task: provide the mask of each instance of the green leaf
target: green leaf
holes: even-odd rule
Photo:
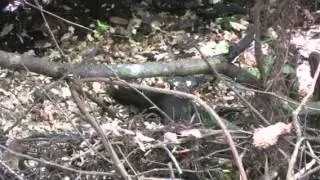
[[[264,65],[264,70],[266,73],[270,73],[273,67],[275,62],[276,56],[273,56],[269,55],[264,58],[265,62]]]
[[[235,20],[235,18],[233,17],[225,17],[217,19],[217,21],[221,26],[222,29],[228,30],[232,30],[232,26],[231,26],[230,22]]]
[[[282,70],[283,73],[287,75],[292,74],[296,73],[295,72],[295,69],[290,65],[289,64],[285,64]]]
[[[218,24],[220,24],[222,29],[229,30],[234,30],[239,31],[247,29],[247,27],[249,23],[245,20],[241,18],[240,20],[239,17],[231,16],[228,17],[225,17],[217,19],[216,19]]]
[[[105,31],[109,29],[109,25],[108,25],[104,23],[99,20],[96,21],[96,26],[99,31]]]
[[[223,40],[224,41],[221,41],[217,44],[215,48],[215,53],[213,54],[225,54],[229,52],[229,43],[227,41]]]
[[[248,74],[249,73],[256,77],[258,79],[260,79],[261,74],[260,73],[259,69],[257,68],[251,68],[253,67],[247,69]]]
[[[208,128],[217,127],[218,127],[217,121],[214,119],[210,119],[212,118],[208,115],[210,114],[204,113],[201,117],[203,125]]]

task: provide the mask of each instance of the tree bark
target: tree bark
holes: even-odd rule
[[[31,56],[6,52],[0,50],[0,67],[12,70],[26,70],[51,77],[58,78],[64,75],[69,74],[82,78],[103,77],[115,77],[115,75],[123,79],[129,79],[162,76],[182,76],[196,74],[206,74],[211,73],[211,69],[203,59],[193,59],[171,60],[167,63],[163,62],[151,62],[140,64],[114,64],[116,65],[101,64],[97,65],[81,64],[59,63],[51,62],[47,60]],[[223,56],[219,55],[208,58],[209,59],[209,63],[213,65],[219,73],[223,74],[233,79],[237,82],[251,85],[259,88],[259,81],[252,75],[243,69],[232,64]]]

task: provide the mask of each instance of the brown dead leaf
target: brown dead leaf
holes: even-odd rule
[[[253,145],[259,149],[265,149],[276,144],[280,135],[282,135],[290,133],[292,128],[292,124],[291,123],[287,124],[280,122],[277,123],[266,127],[254,129],[253,140]]]
[[[253,53],[248,51],[246,51],[243,53],[243,57],[241,59],[241,65],[243,65],[247,67],[255,67],[257,66],[257,62]]]

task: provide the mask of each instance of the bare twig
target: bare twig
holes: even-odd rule
[[[93,32],[95,31],[89,28],[73,22],[59,16],[43,9],[42,10],[43,12],[56,18],[60,19],[65,22],[70,24],[81,28],[87,30],[91,32]],[[33,8],[40,10],[39,7],[38,7],[33,4],[28,2],[29,1],[23,0],[26,5],[28,5]]]
[[[72,96],[80,111],[84,116],[86,121],[92,126],[99,135],[101,138],[103,146],[104,146],[112,160],[117,169],[120,173],[123,178],[127,180],[130,180],[131,178],[128,174],[122,163],[117,155],[110,142],[104,133],[100,126],[91,116],[86,110],[80,98],[78,93],[76,91],[74,86],[77,86],[73,80],[73,83],[69,82],[70,89]]]
[[[46,90],[51,88],[52,87],[52,85],[48,87],[50,87],[50,88],[46,88],[43,92],[54,106],[58,108],[60,112],[62,112],[67,120],[72,126],[81,137],[91,150],[97,154],[104,160],[110,163],[112,163],[107,157],[94,148],[92,144],[84,137],[78,128],[69,117],[67,113],[66,113],[64,109],[63,109],[50,97],[46,91]]]
[[[306,164],[304,168],[300,169],[299,172],[298,171],[295,175],[295,179],[306,179],[301,177],[305,176],[304,177],[311,175],[311,174],[308,173],[311,172],[307,170],[309,170],[313,167],[316,162],[315,158],[314,160],[313,158],[311,161]],[[306,144],[311,154],[314,154],[312,155],[316,156],[309,142],[307,141],[306,140]]]
[[[296,133],[298,137],[301,137],[302,135],[302,133],[299,122],[299,114],[302,109],[302,108],[311,97],[312,97],[318,77],[319,77],[320,69],[320,64],[319,64],[313,78],[311,87],[311,91],[309,91],[307,95],[304,97],[299,105],[292,113],[293,124],[296,130]],[[320,54],[318,54],[318,59],[320,62]]]
[[[177,169],[173,168],[172,169],[168,168],[155,168],[153,169],[139,173],[136,177],[143,177],[144,175],[153,173],[158,172],[163,172],[163,171],[167,172],[172,170],[173,171],[177,172]],[[196,170],[182,169],[183,172],[198,173],[204,172],[207,173],[209,171],[214,171],[217,169],[212,169]]]
[[[168,166],[170,170],[170,179],[174,179],[175,177],[174,171],[172,169],[172,163],[170,162],[168,162]]]
[[[200,104],[200,106],[204,108],[209,114],[211,118],[216,120],[225,135],[230,148],[240,172],[243,180],[247,180],[247,179],[242,163],[242,161],[238,153],[231,135],[222,119],[220,117],[208,104],[198,97],[192,94],[190,94],[178,91],[168,90],[164,89],[145,86],[138,85],[136,84],[131,84],[130,82],[130,86],[141,90],[145,90],[160,93],[172,95],[174,95],[178,97],[183,98],[189,99],[195,101]],[[84,81],[90,82],[95,81],[106,82],[123,86],[127,86],[127,84],[123,82],[119,81],[110,81],[109,79],[105,78],[87,78],[81,80]]]
[[[318,166],[308,171],[304,174],[301,176],[300,175],[300,179],[308,179],[308,177],[312,174],[316,173],[316,172],[320,171],[320,165],[318,165]]]
[[[100,99],[95,95],[90,94],[88,91],[83,91],[88,98],[92,101],[96,103],[97,105],[101,106],[104,111],[107,112],[108,115],[112,118],[121,118],[117,116],[115,112],[111,109]],[[80,91],[82,90],[78,89],[76,90]],[[79,87],[74,87],[77,88]]]
[[[207,64],[211,69],[214,75],[220,80],[229,88],[234,92],[235,92],[238,97],[256,114],[265,124],[270,125],[269,121],[265,118],[262,115],[258,110],[249,103],[246,99],[242,97],[234,87],[228,83],[227,82],[218,72],[214,66],[210,63],[208,59],[202,52],[199,47],[195,46],[199,53],[201,54],[202,58]]]
[[[265,125],[269,125],[271,124],[257,109],[249,102],[242,96],[240,94],[236,88],[234,88],[232,84],[227,82],[225,82],[226,86],[232,90],[236,94],[239,99],[243,101],[248,108],[255,114],[263,121]]]
[[[180,175],[181,173],[182,175],[182,171],[180,166],[177,160],[172,153],[167,147],[165,144],[161,143],[161,147],[165,150],[174,164],[177,169]]]
[[[148,97],[142,92],[140,91],[136,88],[132,86],[131,85],[131,84],[126,82],[126,81],[123,80],[118,77],[118,80],[122,82],[132,89],[140,95],[152,105],[154,109],[155,109],[163,115],[166,119],[171,121],[172,122],[174,121],[169,115],[160,108]]]
[[[134,91],[140,95],[152,105],[153,107],[154,108],[164,116],[164,117],[172,122],[173,122],[173,119],[166,113],[160,108],[148,97],[142,92],[133,87],[128,83],[124,80],[122,80],[119,76],[114,70],[111,66],[107,65],[105,66],[110,69],[113,74],[117,79],[118,80],[124,83]]]
[[[122,156],[125,161],[131,170],[133,171],[134,175],[137,175],[137,173],[133,166],[132,165],[129,161],[127,157],[125,155],[122,150],[119,146],[118,144],[117,147],[117,148],[119,152]]]
[[[115,173],[102,172],[88,171],[79,170],[63,166],[60,165],[49,161],[47,161],[43,159],[34,158],[34,157],[20,153],[14,151],[8,148],[7,147],[0,144],[0,148],[6,151],[15,156],[26,159],[29,159],[43,164],[58,168],[64,170],[81,174],[86,175],[98,175],[111,176],[115,176]]]
[[[299,148],[304,139],[305,138],[300,138],[297,142],[295,146],[294,152],[293,153],[289,162],[289,164],[287,172],[286,180],[294,180],[294,167],[296,160],[299,150]]]
[[[111,161],[105,156],[94,148],[88,141],[81,133],[74,123],[72,121],[64,110],[54,101],[53,100],[47,92],[48,91],[52,88],[56,86],[62,79],[65,79],[68,74],[66,73],[54,82],[45,87],[40,87],[41,93],[49,99],[52,104],[60,110],[65,116],[68,121],[72,126],[78,133],[87,144],[91,150],[95,152],[97,154],[103,159],[108,162],[111,163]],[[4,134],[8,133],[8,132],[20,123],[27,113],[28,114],[32,109],[32,107],[36,105],[36,101],[37,102],[44,97],[39,96],[41,97],[36,97],[35,102],[28,110],[26,114],[17,120],[16,121],[15,123],[6,130]],[[28,67],[23,64],[22,66],[26,71],[31,72]]]
[[[254,42],[255,42],[254,46],[255,52],[255,58],[257,62],[261,77],[263,79],[265,74],[264,69],[264,62],[262,58],[261,41],[261,15],[263,8],[264,5],[262,0],[257,0],[253,9],[253,13],[254,17],[253,19],[254,23],[255,35]]]
[[[267,179],[265,180],[270,179],[271,179],[270,176],[269,161],[268,163],[269,159],[268,161],[268,157],[265,153],[265,163],[264,170],[265,168],[264,172],[265,170],[264,175],[264,179]]]
[[[284,96],[279,95],[275,93],[271,92],[262,91],[250,88],[248,88],[240,85],[236,87],[239,89],[250,91],[257,93],[268,95],[272,96],[285,102],[287,102],[293,105],[298,106],[300,105],[300,103],[289,98]],[[312,107],[312,104],[306,104],[308,105],[304,106],[305,110],[299,112],[299,114],[303,114],[315,112],[320,112],[320,109]]]
[[[41,14],[42,18],[44,21],[46,27],[51,37],[54,42],[56,47],[59,51],[62,56],[66,56],[65,55],[59,45],[57,40],[56,40],[55,36],[52,31],[45,16],[43,11],[43,7],[40,5],[38,0],[35,0],[36,5],[38,8]]]
[[[233,145],[234,147],[235,152],[233,152],[234,157],[236,162],[241,175],[241,177],[243,180],[247,180],[247,178],[242,162],[242,160],[239,155],[237,151],[234,144],[231,144],[231,142],[229,142],[230,144],[229,143],[232,152],[233,150],[231,145]],[[224,82],[227,85],[226,81],[221,77],[216,69],[208,60],[198,47],[196,45],[196,48],[199,52],[201,55],[203,59],[211,69],[214,75]],[[234,90],[236,93],[236,91],[231,85],[230,88]],[[251,107],[255,110],[255,108],[248,103],[250,106]],[[243,97],[244,102],[247,102]],[[264,118],[262,119],[266,121],[267,122],[269,122],[264,119]],[[238,93],[239,97],[242,97],[239,95]],[[263,117],[262,114],[261,117]],[[258,111],[253,111],[256,112]],[[220,126],[222,129],[221,125]],[[260,114],[259,112],[258,114]]]
[[[1,160],[0,161],[0,165],[4,167],[2,168],[6,168],[4,169],[8,171],[13,175],[14,175],[14,179],[23,180],[25,179],[19,175],[10,167],[4,162]]]
[[[246,36],[240,40],[237,44],[233,45],[229,50],[229,52],[227,56],[227,58],[229,62],[233,62],[239,54],[245,50],[250,45],[254,38],[254,29],[253,25],[249,25],[247,29]]]
[[[37,97],[34,99],[34,103],[28,108],[27,109],[23,115],[17,119],[16,119],[14,124],[12,125],[2,133],[5,134],[6,134],[19,124],[26,116],[26,115],[30,113],[41,98],[44,98],[40,96],[41,97]],[[45,92],[56,86],[57,83],[61,80],[65,78],[63,75],[62,77],[61,77],[56,81],[52,83],[45,87],[40,87],[40,89],[43,93],[44,94],[48,97],[49,97],[47,93]],[[22,67],[28,72],[32,72],[25,66]],[[35,92],[34,90],[33,93]]]

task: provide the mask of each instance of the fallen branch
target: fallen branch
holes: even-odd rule
[[[102,64],[98,65],[58,63],[53,62],[32,56],[6,52],[0,50],[0,67],[12,70],[26,70],[51,77],[58,78],[67,74],[71,74],[77,77],[85,78],[102,77],[113,77],[115,73],[122,79],[140,78],[162,76],[181,76],[193,74],[207,74],[211,73],[211,69],[207,64],[207,63],[199,59],[168,60],[168,63],[162,62],[151,62],[140,64],[127,64],[105,65]],[[233,65],[223,56],[218,55],[208,58],[208,62],[220,73],[225,75],[235,80],[240,83],[249,84],[253,86],[259,87],[259,82],[255,77],[239,67]]]

